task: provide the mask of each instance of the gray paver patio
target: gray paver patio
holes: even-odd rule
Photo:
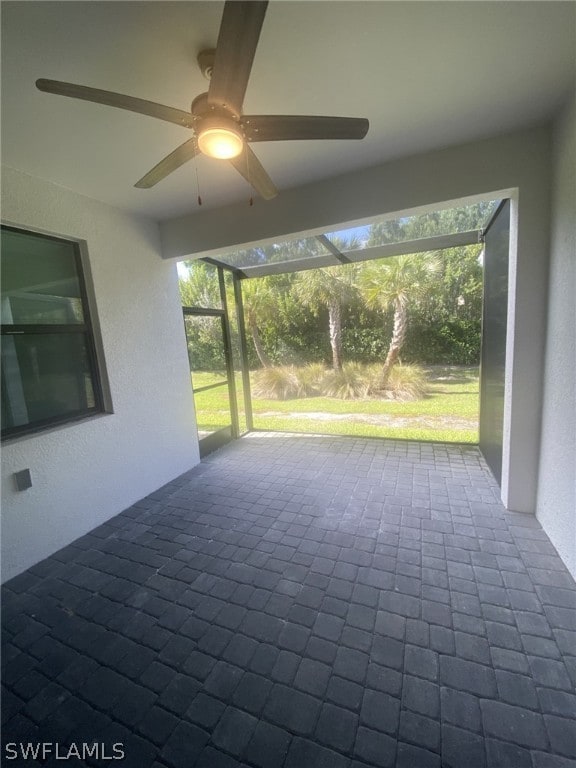
[[[506,512],[498,500],[497,489],[476,447],[254,433],[208,457],[202,464],[3,586],[3,742],[79,744],[123,744],[123,766],[185,768],[323,768],[402,767],[567,768],[576,766],[576,589],[573,581],[535,517]],[[44,765],[80,764],[76,759],[64,763],[51,755]],[[18,759],[5,764],[32,766],[42,762]],[[102,756],[84,764],[110,765]]]

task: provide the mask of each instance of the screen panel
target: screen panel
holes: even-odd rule
[[[480,447],[485,458],[498,483],[501,483],[502,465],[506,345],[507,329],[509,243],[510,227],[510,203],[507,199],[502,205],[493,219],[485,236],[484,261],[484,289],[481,364],[480,397]]]

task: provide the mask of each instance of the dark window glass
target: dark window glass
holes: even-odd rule
[[[84,319],[76,243],[52,239],[17,231],[2,229],[2,255],[1,314],[2,324],[58,324],[83,323]]]
[[[78,246],[72,242],[3,227],[1,263],[2,373],[2,437],[30,432],[103,410],[102,400]]]

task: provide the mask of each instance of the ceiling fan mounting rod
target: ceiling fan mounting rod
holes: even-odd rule
[[[216,49],[206,49],[198,52],[197,61],[198,65],[202,74],[207,80],[211,79],[213,71]]]

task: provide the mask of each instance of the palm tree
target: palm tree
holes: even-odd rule
[[[278,299],[271,283],[265,277],[242,281],[242,298],[246,323],[251,334],[256,352],[262,366],[267,369],[273,365],[264,348],[259,328],[261,324],[276,316],[278,309]]]
[[[390,371],[399,358],[407,334],[410,303],[425,295],[430,286],[430,280],[436,277],[440,270],[440,263],[436,254],[416,254],[398,256],[367,263],[359,275],[359,287],[368,307],[379,307],[385,311],[391,306],[394,312],[393,329],[391,340],[381,373],[380,385],[383,389],[387,382]]]
[[[184,262],[188,270],[188,277],[179,277],[180,294],[183,306],[214,308],[221,308],[221,300],[217,272],[214,266],[198,260],[190,260]]]
[[[320,307],[324,306],[328,309],[329,331],[329,336],[332,353],[332,365],[334,370],[342,370],[342,308],[344,303],[351,300],[356,292],[354,281],[356,270],[353,264],[321,268],[298,273],[295,279],[293,290],[296,298],[311,309],[313,314],[317,315]]]

